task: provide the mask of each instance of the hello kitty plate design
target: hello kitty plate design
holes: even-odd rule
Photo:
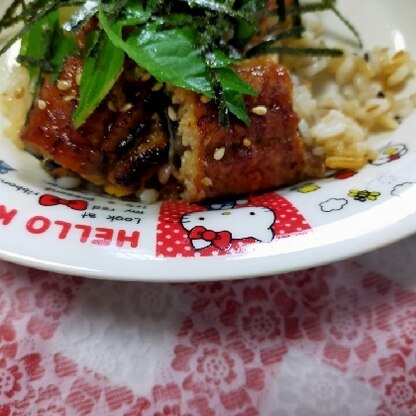
[[[33,267],[77,275],[109,279],[155,281],[199,281],[250,277],[301,269],[346,258],[385,245],[416,232],[416,111],[396,131],[370,139],[379,156],[370,164],[358,172],[346,170],[330,172],[325,179],[305,182],[264,194],[211,204],[190,204],[182,202],[163,202],[151,205],[123,201],[106,196],[60,188],[41,168],[39,161],[19,149],[0,133],[0,258]],[[410,2],[404,0],[395,3],[367,0],[368,7],[379,5],[380,12],[389,18],[370,17],[364,13],[354,19],[367,44],[381,44],[396,50],[404,46],[416,56],[416,45],[405,42],[416,38],[416,28],[407,12]],[[7,85],[10,57],[0,63],[0,88]],[[358,0],[343,0],[344,9],[352,11],[358,6]],[[0,123],[0,132],[8,125],[4,118]]]

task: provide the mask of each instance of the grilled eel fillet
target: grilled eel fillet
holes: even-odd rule
[[[83,62],[77,57],[68,57],[66,61],[57,83],[53,83],[48,75],[44,80],[37,98],[34,102],[27,122],[21,134],[21,138],[28,150],[73,172],[92,183],[105,186],[107,192],[121,196],[133,193],[148,181],[161,164],[167,161],[169,138],[163,115],[163,108],[159,105],[165,100],[160,91],[152,91],[153,83],[142,80],[134,74],[134,69],[126,68],[122,75],[106,98],[81,127],[76,130],[71,121],[73,112],[76,108],[79,91],[78,81]]]
[[[79,90],[78,81],[82,66],[80,58],[71,56],[66,61],[57,83],[53,83],[47,75],[44,80],[20,137],[28,150],[70,171],[95,184],[104,186],[106,192],[120,196],[132,194],[144,187],[159,188],[163,198],[170,198],[179,190],[179,198],[192,201],[250,193],[293,183],[303,179],[306,165],[306,152],[297,131],[298,118],[292,107],[292,83],[287,70],[272,59],[266,57],[249,60],[236,67],[236,72],[256,89],[258,95],[245,98],[251,121],[248,126],[233,117],[228,127],[220,127],[218,120],[218,111],[214,102],[208,102],[193,92],[171,87],[156,91],[154,79],[137,75],[137,70],[127,66],[116,84],[99,107],[79,129],[72,127],[71,118],[76,107]],[[160,171],[168,166],[173,173],[168,183],[159,183]],[[169,105],[175,110],[175,122],[167,121],[165,114]],[[172,130],[175,137],[172,141]]]
[[[259,95],[244,98],[250,115],[250,122],[248,126],[234,119],[228,127],[221,128],[218,124],[218,112],[214,103],[203,103],[197,95],[190,92],[176,89],[173,94],[173,101],[179,104],[178,114],[181,120],[178,127],[180,141],[184,147],[180,167],[176,176],[184,188],[183,197],[187,200],[198,200],[226,195],[250,193],[293,183],[303,178],[305,163],[305,153],[301,139],[297,132],[298,118],[292,107],[292,82],[286,69],[270,58],[263,57],[244,62],[236,68],[237,73],[257,91]]]

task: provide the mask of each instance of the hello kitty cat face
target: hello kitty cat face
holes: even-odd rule
[[[211,244],[207,236],[213,233],[227,233],[230,240],[237,240],[251,238],[261,242],[271,242],[275,236],[272,227],[275,221],[275,214],[271,209],[264,207],[242,207],[229,209],[197,212],[184,215],[181,220],[182,227],[189,232],[193,246],[198,249],[206,247]],[[195,236],[194,230],[199,230],[199,234]]]

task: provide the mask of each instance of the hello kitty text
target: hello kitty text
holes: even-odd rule
[[[58,220],[53,220],[47,217],[38,215],[27,219],[24,223],[25,230],[32,235],[38,235],[53,234],[53,236],[60,240],[74,239],[82,243],[88,243],[98,246],[107,246],[114,245],[118,247],[123,247],[138,248],[140,240],[140,232],[136,230],[127,232],[123,229],[116,230],[112,228],[100,227],[94,227],[87,224],[81,224]],[[9,209],[4,205],[0,205],[0,226],[10,226],[18,215],[18,210],[14,209]]]

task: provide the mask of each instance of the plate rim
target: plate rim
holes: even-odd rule
[[[65,275],[70,275],[101,280],[108,280],[165,283],[191,283],[224,280],[235,280],[282,274],[303,270],[341,261],[352,258],[398,242],[416,233],[416,207],[414,212],[410,213],[399,220],[390,223],[387,227],[382,224],[369,232],[361,234],[358,238],[354,236],[347,239],[307,249],[307,261],[304,257],[301,265],[294,262],[300,253],[296,252],[266,256],[261,258],[255,257],[246,258],[226,256],[186,259],[183,264],[172,265],[177,259],[163,259],[141,260],[152,264],[147,270],[151,270],[156,262],[169,262],[169,274],[161,275],[159,269],[154,269],[150,274],[138,276],[132,273],[132,268],[128,272],[117,276],[113,271],[83,267],[61,263],[57,263],[8,251],[0,247],[0,259],[24,266]],[[219,263],[206,268],[199,268],[200,275],[195,273],[195,263]],[[233,268],[236,261],[240,263],[237,274]],[[325,256],[317,255],[318,250],[325,250]],[[283,266],[277,267],[275,263],[282,259]],[[222,272],[217,271],[220,266],[224,267]],[[308,235],[313,235],[315,231],[311,231]],[[412,188],[416,191],[416,185]]]

